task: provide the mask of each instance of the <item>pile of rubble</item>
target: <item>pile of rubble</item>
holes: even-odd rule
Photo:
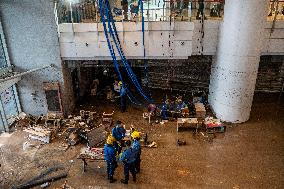
[[[17,129],[21,129],[29,134],[29,138],[33,140],[38,140],[45,143],[49,143],[57,138],[64,138],[68,145],[68,146],[77,144],[81,141],[85,140],[88,142],[99,143],[105,141],[106,131],[106,127],[103,127],[105,123],[105,119],[99,119],[101,118],[96,112],[81,110],[79,116],[75,116],[71,115],[65,120],[62,115],[53,113],[49,113],[45,116],[41,116],[37,117],[29,115],[22,113],[18,116],[15,125]],[[112,123],[112,114],[106,114],[109,116],[108,120],[108,127],[110,127]],[[96,141],[90,141],[90,136],[94,133],[96,133]]]

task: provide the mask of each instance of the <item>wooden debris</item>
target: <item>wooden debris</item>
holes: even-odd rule
[[[195,103],[194,106],[195,104],[196,117],[199,118],[205,118],[206,114],[206,110],[205,107],[203,103]]]
[[[68,186],[67,180],[66,180],[63,185],[57,188],[53,188],[56,189],[76,189],[74,188],[69,185]]]
[[[46,143],[50,143],[51,139],[51,131],[50,131],[46,129],[44,129],[38,126],[34,127],[31,127],[24,130],[25,132],[29,133],[29,137],[32,139],[37,140],[39,140]]]

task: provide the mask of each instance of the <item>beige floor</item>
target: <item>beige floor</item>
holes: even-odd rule
[[[95,110],[99,112],[116,110],[115,120],[119,119],[127,125],[133,124],[136,128],[149,134],[149,139],[157,142],[159,148],[142,148],[142,170],[138,176],[137,183],[130,181],[128,187],[119,182],[112,184],[107,182],[105,163],[90,163],[86,173],[82,173],[82,162],[76,158],[82,145],[69,148],[65,153],[61,146],[63,140],[56,139],[50,144],[42,146],[38,149],[31,149],[23,150],[23,144],[27,139],[27,134],[22,131],[16,131],[9,137],[0,138],[1,148],[0,188],[7,189],[30,179],[52,165],[63,164],[69,171],[67,179],[69,184],[76,189],[127,188],[140,188],[144,189],[161,188],[188,189],[186,188],[231,189],[254,188],[262,189],[271,188],[284,188],[284,103],[284,99],[277,101],[278,95],[255,95],[250,121],[242,124],[227,124],[227,130],[225,134],[217,134],[211,143],[201,135],[195,136],[188,130],[176,133],[176,124],[172,122],[163,125],[157,124],[149,125],[142,117],[143,108],[128,107],[127,113],[120,113],[118,108],[115,104],[104,102],[104,103],[88,101],[82,106],[77,107],[81,108]],[[115,178],[120,179],[124,177],[121,163],[115,173]],[[176,145],[176,138],[185,140],[188,145],[182,146]],[[52,183],[51,188],[57,187],[64,183],[64,179]]]

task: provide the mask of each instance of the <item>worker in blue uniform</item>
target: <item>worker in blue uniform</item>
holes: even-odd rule
[[[126,150],[124,150],[119,159],[124,165],[124,174],[125,178],[123,179],[121,179],[121,183],[128,184],[129,178],[129,171],[132,175],[134,183],[135,181],[136,183],[136,179],[135,162],[136,152],[131,146],[131,141],[127,140],[129,141],[126,141]]]
[[[107,172],[108,178],[110,183],[113,183],[117,180],[113,178],[113,177],[116,166],[117,168],[116,155],[116,151],[114,147],[115,138],[111,135],[109,135],[107,139],[107,141],[104,147],[104,158],[107,164]]]
[[[120,93],[120,97],[121,111],[122,113],[126,111],[127,101],[126,86],[123,85],[121,88]]]
[[[112,135],[115,139],[116,141],[114,142],[114,146],[117,151],[118,154],[120,154],[122,149],[122,140],[125,136],[126,131],[122,125],[122,122],[118,120],[116,123],[116,125],[112,130]]]
[[[168,118],[168,108],[166,103],[165,102],[162,106],[161,111],[161,115],[163,120],[169,119]]]
[[[140,137],[140,133],[137,131],[133,131],[131,134],[131,136],[133,140],[132,144],[132,148],[133,148],[136,154],[135,159],[134,166],[135,164],[135,169],[136,173],[139,173],[140,172],[141,156],[141,150]]]

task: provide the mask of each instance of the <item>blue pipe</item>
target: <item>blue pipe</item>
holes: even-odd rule
[[[112,15],[110,13],[109,15],[110,9],[110,8],[108,0],[106,0],[106,4],[108,9],[108,12],[106,9],[106,12],[108,20],[108,24],[109,32],[114,40],[115,45],[122,59],[122,61],[125,67],[127,72],[135,86],[143,97],[148,101],[151,101],[148,97],[143,91],[143,90],[140,85],[138,81],[136,76],[129,65],[121,48],[121,44],[119,43],[119,47],[116,39],[117,38],[118,42],[119,40],[117,32]],[[113,33],[112,27],[116,29],[114,29],[115,33],[115,37]],[[111,23],[109,22],[112,21]]]

